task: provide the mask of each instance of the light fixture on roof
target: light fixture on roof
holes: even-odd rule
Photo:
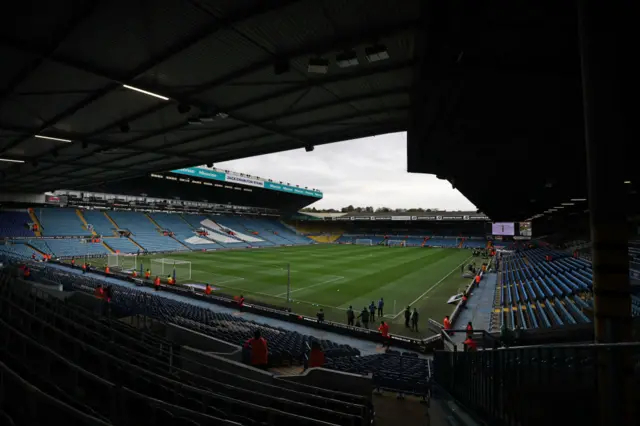
[[[625,183],[623,184],[631,184],[631,181],[627,180],[623,182]]]
[[[60,138],[53,137],[41,135],[34,135],[34,137],[40,139],[51,140],[60,142],[71,143],[72,141],[72,140]]]
[[[389,54],[387,48],[383,45],[377,44],[372,46],[365,48],[365,55],[367,59],[370,63],[389,59]]]
[[[587,199],[585,198],[575,198],[570,200],[573,202],[580,202],[587,201]]]
[[[0,158],[0,162],[20,163],[25,163],[25,161],[21,160],[10,159],[6,158]]]
[[[359,64],[358,58],[356,52],[352,50],[346,51],[340,54],[336,55],[336,61],[337,65],[341,68],[345,68],[355,66]]]
[[[127,89],[135,91],[141,93],[163,100],[168,101],[169,99],[170,98],[151,92],[138,88],[129,85],[123,84],[123,87]]]
[[[564,206],[571,206],[576,204],[572,202],[568,202],[566,203],[561,203],[563,207]]]
[[[309,73],[321,74],[325,74],[328,72],[329,62],[328,60],[321,58],[313,58],[309,60],[308,65],[308,69],[307,69]]]
[[[554,209],[562,209],[565,207],[561,205],[562,206],[555,206]]]

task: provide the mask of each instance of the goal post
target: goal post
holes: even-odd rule
[[[372,239],[356,239],[355,244],[360,245],[373,245],[373,243]]]
[[[406,241],[404,240],[388,240],[387,245],[390,246],[396,246],[405,247],[406,245]]]
[[[107,254],[107,266],[111,269],[115,269],[123,271],[131,271],[136,270],[138,265],[137,260],[137,256],[133,255],[117,254]]]
[[[174,277],[178,281],[191,279],[191,262],[188,261],[166,258],[150,259],[150,268],[152,276],[158,276],[164,278],[168,276]]]

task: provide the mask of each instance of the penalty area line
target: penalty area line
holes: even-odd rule
[[[465,264],[468,260],[472,258],[472,256],[470,256],[458,265],[450,272],[437,282],[429,288],[417,298],[408,305],[412,306],[437,287],[447,278],[457,270],[461,266]],[[391,318],[395,319],[404,313],[402,311]]]
[[[343,276],[333,276],[333,278],[308,286],[289,291],[288,293],[286,292],[276,295],[276,297],[280,297],[300,291],[306,290],[312,288],[322,285],[337,281],[346,278]]]

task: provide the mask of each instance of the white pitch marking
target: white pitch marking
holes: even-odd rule
[[[290,291],[289,294],[308,289],[322,285],[342,279],[346,278],[342,276],[333,276],[333,278],[331,278],[322,282],[318,283],[308,286]],[[275,296],[277,297],[287,296],[287,291],[278,295]]]
[[[425,296],[438,286],[447,278],[457,270],[460,266],[465,264],[472,256],[470,256],[462,262],[457,266],[450,272],[440,280],[429,288],[417,298],[408,305],[411,306],[419,301]],[[403,310],[391,318],[395,319],[404,313],[403,312]]]

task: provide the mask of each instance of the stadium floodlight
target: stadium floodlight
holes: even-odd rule
[[[623,182],[625,183],[623,184],[631,184],[631,181],[627,180]]]
[[[307,69],[309,73],[321,74],[325,74],[328,72],[329,62],[328,60],[321,58],[313,58],[309,60],[308,65],[308,69]]]
[[[580,202],[587,201],[587,199],[585,198],[574,198],[570,200],[573,202]]]
[[[67,143],[71,143],[72,141],[73,140],[60,138],[47,136],[41,135],[34,135],[34,137],[39,139],[43,139],[61,142]]]
[[[6,158],[0,158],[0,162],[4,162],[19,163],[25,163],[25,161],[21,160],[10,159]]]
[[[561,205],[562,206],[555,206],[554,209],[562,209],[565,207]]]
[[[572,202],[567,202],[565,203],[560,203],[564,206],[571,206],[576,204]]]
[[[365,55],[367,59],[370,63],[389,59],[389,54],[386,47],[382,45],[376,45],[365,48]]]
[[[356,52],[351,50],[352,51],[346,51],[340,54],[336,55],[336,61],[337,65],[341,68],[346,68],[359,65],[359,61]]]
[[[166,101],[170,100],[169,99],[168,97],[164,96],[148,91],[132,86],[124,84],[123,83],[123,87],[127,89],[135,91],[141,93]]]

